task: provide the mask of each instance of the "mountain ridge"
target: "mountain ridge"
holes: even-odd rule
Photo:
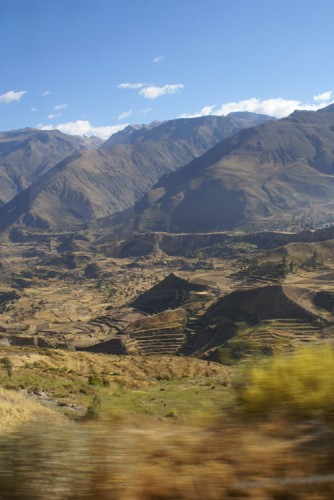
[[[300,210],[330,202],[334,194],[334,154],[332,148],[334,140],[334,106],[330,106],[319,111],[299,111],[284,119],[265,123],[256,127],[248,128],[229,138],[223,140],[203,155],[161,181],[135,206],[136,229],[144,231],[151,230],[190,232],[214,230],[228,230],[242,227],[261,218],[265,219],[275,216],[285,217],[296,210]]]
[[[119,143],[123,131],[111,137],[110,141],[117,141],[110,148],[107,141],[97,151],[85,151],[64,160],[38,179],[25,191],[18,195],[0,210],[0,229],[4,229],[15,222],[40,228],[71,227],[78,227],[85,223],[111,214],[133,206],[162,176],[184,165],[210,148],[225,136],[235,134],[247,124],[256,123],[269,118],[250,113],[247,117],[241,116],[241,126],[235,117],[204,117],[193,119],[179,119],[161,123],[147,129],[130,130],[130,134],[125,134],[126,144]]]
[[[32,128],[26,128],[7,132],[0,132],[0,204],[6,203],[21,191],[25,189],[40,176],[61,161],[79,150],[88,149],[93,149],[99,147],[103,141],[95,137],[90,138],[65,134],[57,130],[46,131]]]

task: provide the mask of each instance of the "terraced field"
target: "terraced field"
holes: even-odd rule
[[[269,320],[264,322],[270,332],[271,336],[275,338],[293,342],[314,342],[319,339],[319,335],[321,331],[321,326],[319,325],[309,323],[299,319],[293,318],[282,318],[274,320]]]
[[[129,340],[126,340],[125,344],[129,354],[152,355],[169,355],[176,354],[184,344],[186,340],[185,334],[179,330],[179,324],[167,324],[153,330],[148,330],[138,331],[130,335]]]

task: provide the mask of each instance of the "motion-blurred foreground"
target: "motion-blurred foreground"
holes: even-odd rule
[[[0,410],[2,429],[0,448],[1,498],[7,499],[213,499],[236,498],[269,499],[332,499],[334,495],[334,434],[333,430],[334,388],[334,356],[332,348],[312,348],[285,357],[275,356],[268,361],[237,368],[230,379],[222,378],[214,363],[207,365],[208,373],[200,373],[200,364],[196,365],[202,380],[191,385],[192,378],[181,373],[144,385],[140,389],[94,386],[95,395],[84,416],[72,420],[57,409],[49,408],[17,391],[3,389],[0,395]],[[181,403],[174,409],[169,409],[170,395],[176,388],[188,403],[187,411]],[[207,392],[207,405],[201,405],[194,395],[205,388]],[[3,364],[9,379],[16,380],[8,358]],[[220,390],[221,405],[212,395]],[[156,403],[150,415],[149,402]],[[145,412],[138,402],[146,401]],[[35,382],[38,378],[38,366],[35,373]],[[161,410],[164,406],[166,412],[162,417]],[[9,417],[15,425],[8,425]]]

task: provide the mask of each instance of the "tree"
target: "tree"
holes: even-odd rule
[[[284,255],[282,259],[281,265],[282,271],[282,273],[284,277],[286,276],[288,272],[288,268],[287,257]]]
[[[316,269],[319,263],[319,258],[318,253],[315,249],[314,251],[311,258],[310,259],[310,265],[312,269]]]
[[[289,271],[290,273],[294,273],[295,267],[295,265],[293,259],[291,259],[289,265]]]

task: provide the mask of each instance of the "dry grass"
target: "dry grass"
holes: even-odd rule
[[[209,363],[193,358],[170,356],[154,356],[150,357],[138,356],[120,356],[58,350],[15,347],[0,347],[0,357],[7,357],[13,365],[13,376],[26,368],[38,373],[44,371],[60,371],[67,374],[83,378],[89,376],[93,371],[101,376],[107,377],[110,383],[131,388],[140,388],[145,387],[158,380],[170,380],[188,377],[218,377],[225,381],[229,376],[230,370],[216,363]]]
[[[332,432],[320,426],[290,425],[282,421],[253,425],[239,425],[221,421],[221,427],[211,428],[185,426],[178,423],[152,421],[135,427],[116,423],[55,425],[24,426],[17,433],[1,437],[0,458],[1,498],[39,500],[49,499],[62,500],[68,499],[159,500],[217,500],[233,498],[249,498],[255,500],[267,500],[290,499],[299,500],[332,499],[334,493],[332,472],[333,446],[324,446],[324,439],[333,439]]]
[[[59,421],[63,420],[59,412],[50,409],[44,406],[27,395],[21,393],[0,388],[0,432],[7,431],[11,431],[18,427],[18,426],[30,421],[41,421],[46,420]]]

